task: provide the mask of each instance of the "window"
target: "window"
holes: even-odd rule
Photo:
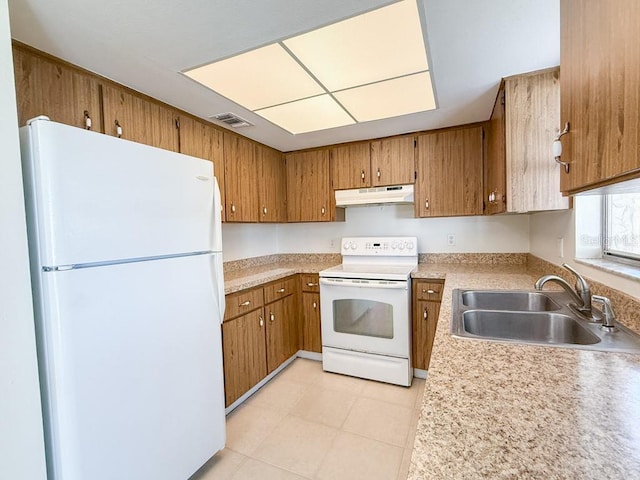
[[[640,264],[640,193],[605,194],[603,208],[604,212],[603,225],[603,257],[608,259]]]

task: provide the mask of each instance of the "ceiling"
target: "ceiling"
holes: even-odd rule
[[[283,151],[392,135],[487,120],[490,115],[500,79],[506,76],[559,65],[559,0],[417,0],[426,21],[429,59],[438,106],[436,110],[297,135],[293,135],[186,77],[181,71],[258,47],[392,3],[388,0],[146,0],[9,0],[12,36],[18,40],[206,119],[214,114],[231,111],[250,121],[254,126],[237,129],[238,133]]]

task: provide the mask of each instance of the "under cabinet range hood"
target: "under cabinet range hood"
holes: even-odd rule
[[[400,185],[398,186],[390,186],[343,190],[339,190],[335,191],[336,207],[360,206],[367,205],[390,204],[414,204],[414,185]]]

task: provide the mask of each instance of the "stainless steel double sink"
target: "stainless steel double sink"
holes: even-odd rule
[[[509,343],[518,343],[617,352],[640,353],[640,335],[617,323],[617,332],[607,332],[600,329],[600,324],[579,318],[568,306],[572,299],[564,292],[549,292],[510,290],[474,290],[454,289],[453,296],[451,334],[458,337]]]

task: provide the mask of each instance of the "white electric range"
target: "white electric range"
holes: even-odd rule
[[[341,251],[344,263],[320,272],[321,327],[323,350],[323,370],[406,386],[411,384],[412,377],[411,346],[411,272],[418,265],[417,237],[348,237],[342,239]]]

